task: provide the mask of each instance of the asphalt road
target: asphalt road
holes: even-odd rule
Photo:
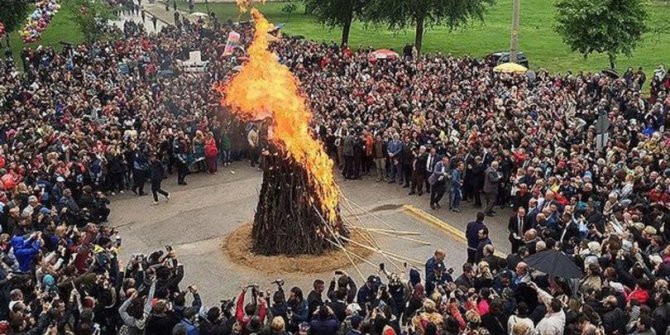
[[[270,288],[269,282],[277,278],[283,278],[288,286],[299,286],[308,291],[312,281],[318,277],[326,281],[333,277],[331,272],[311,275],[289,274],[267,274],[229,262],[221,248],[224,237],[241,224],[252,220],[261,181],[261,172],[251,168],[243,162],[238,162],[228,167],[221,169],[217,175],[198,174],[187,176],[188,186],[176,186],[176,174],[164,182],[164,189],[171,193],[171,200],[151,207],[151,196],[135,197],[130,192],[112,197],[110,224],[118,228],[123,241],[121,260],[126,263],[132,253],[139,252],[149,253],[170,244],[175,250],[186,271],[184,286],[194,284],[198,286],[206,304],[212,305],[236,295],[240,286],[249,283],[258,283]],[[445,208],[433,212],[429,207],[429,195],[417,196],[407,196],[408,190],[395,184],[376,183],[372,177],[359,180],[338,180],[344,196],[351,202],[353,207],[360,206],[359,214],[365,212],[360,218],[367,227],[418,232],[420,235],[411,237],[432,243],[425,245],[381,235],[377,236],[377,240],[384,250],[423,262],[430,257],[436,248],[444,248],[447,252],[446,264],[460,274],[460,266],[466,261],[466,246],[463,239],[464,226],[475,217],[477,211],[467,203],[463,203],[463,211],[459,213],[448,212]],[[506,254],[509,250],[506,229],[507,218],[512,212],[499,210],[497,218],[487,218],[491,238],[498,249]],[[383,256],[374,253],[369,259],[374,265],[385,261],[389,270],[395,270]],[[376,273],[377,268],[363,262],[359,266],[364,276]],[[356,274],[355,269],[351,266],[345,269],[352,275]],[[352,213],[345,212],[346,216],[353,217]],[[144,188],[149,191],[149,184]]]

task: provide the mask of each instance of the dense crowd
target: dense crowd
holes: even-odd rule
[[[358,285],[347,274],[339,274],[328,285],[317,279],[307,296],[296,286],[285,292],[280,281],[272,294],[252,285],[219,306],[204,308],[196,286],[180,286],[184,269],[171,249],[136,255],[124,263],[116,256],[121,243],[116,231],[103,224],[109,215],[109,199],[129,190],[141,197],[148,180],[157,205],[163,179],[174,172],[181,186],[192,171],[216,173],[220,165],[244,158],[256,165],[267,140],[266,124],[241,124],[220,107],[212,84],[226,80],[244,60],[243,47],[230,56],[222,56],[229,31],[238,31],[243,46],[250,42],[252,26],[214,23],[211,29],[186,21],[178,27],[166,27],[158,34],[146,34],[142,26],[128,22],[117,38],[55,50],[48,48],[27,49],[3,62],[0,74],[0,227],[0,321],[0,334],[287,334],[536,334],[667,334],[670,323],[670,225],[670,173],[666,114],[670,106],[670,75],[661,66],[648,78],[642,70],[627,70],[619,79],[609,74],[550,74],[540,70],[535,76],[496,74],[490,61],[439,55],[418,56],[409,48],[398,58],[369,60],[370,51],[285,37],[271,45],[278,56],[300,79],[314,114],[314,129],[346,180],[372,174],[377,181],[402,184],[412,196],[430,192],[430,206],[438,211],[445,196],[450,210],[460,211],[463,201],[484,209],[468,227],[468,261],[454,273],[446,269],[447,255],[438,249],[423,269],[409,269],[403,274],[380,272]],[[580,279],[554,278],[528,267],[523,259],[554,248],[573,258],[585,275]],[[505,258],[495,256],[484,215],[494,216],[498,207],[513,207],[508,229],[513,253]],[[207,65],[204,73],[184,72],[178,64],[198,49]],[[651,85],[649,99],[642,94],[643,85]]]

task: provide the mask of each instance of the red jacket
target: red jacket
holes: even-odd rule
[[[244,311],[244,301],[245,291],[242,291],[238,297],[237,300],[236,315],[236,319],[239,324],[244,334],[247,325],[253,316],[246,315]],[[264,300],[260,302],[260,307],[258,311],[258,315],[260,319],[260,323],[263,324],[267,313],[267,308],[266,303]]]
[[[204,152],[206,157],[216,157],[218,153],[218,150],[214,138],[209,138],[205,143],[204,148]]]

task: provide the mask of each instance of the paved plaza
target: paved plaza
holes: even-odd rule
[[[184,285],[197,284],[204,294],[203,298],[207,304],[215,304],[236,294],[239,287],[248,283],[258,283],[269,287],[270,279],[283,278],[289,286],[310,287],[312,279],[318,278],[329,280],[334,275],[330,272],[310,275],[298,274],[269,274],[230,263],[221,248],[224,238],[241,224],[251,221],[257,203],[262,173],[239,161],[228,168],[220,169],[218,175],[194,174],[187,178],[188,186],[176,186],[176,176],[171,176],[164,184],[167,191],[171,192],[170,202],[151,207],[151,197],[137,198],[127,194],[113,198],[110,224],[118,228],[123,239],[121,259],[127,261],[131,253],[143,250],[149,252],[171,244],[186,269]],[[359,217],[367,227],[420,232],[419,236],[411,237],[432,243],[425,245],[381,235],[375,235],[384,250],[399,254],[424,262],[437,247],[447,250],[446,264],[460,274],[460,265],[466,261],[466,249],[462,235],[465,225],[474,218],[476,211],[465,205],[462,213],[452,213],[445,209],[433,211],[428,208],[428,193],[420,197],[407,195],[407,189],[384,183],[375,183],[372,178],[352,181],[338,180],[343,194],[352,203],[366,209],[352,213],[343,208],[344,215],[355,221],[354,214],[364,214]],[[498,217],[487,219],[493,241],[500,251],[507,253],[509,249],[506,231],[507,211],[499,211]],[[382,256],[375,254],[368,259],[375,264],[385,262],[390,270],[397,270]],[[362,262],[359,267],[365,276],[375,273],[376,268]],[[359,282],[363,282],[350,265],[346,270]],[[438,228],[435,223],[448,224],[452,229]]]

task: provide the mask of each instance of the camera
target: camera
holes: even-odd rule
[[[271,284],[275,284],[279,287],[282,287],[285,283],[283,279],[278,279],[272,282],[271,283]]]
[[[227,313],[230,314],[230,312],[233,308],[235,305],[236,301],[236,297],[234,297],[230,300],[220,300],[221,306],[221,310],[224,315]]]

